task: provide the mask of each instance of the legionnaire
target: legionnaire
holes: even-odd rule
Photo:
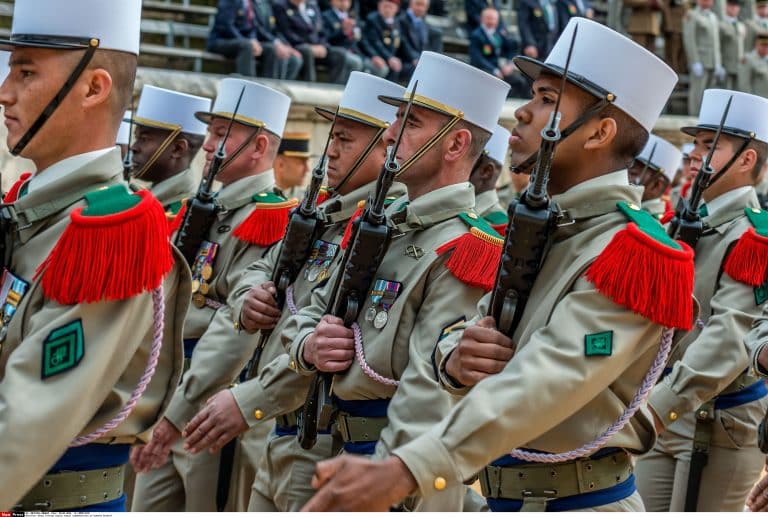
[[[319,435],[317,444],[310,450],[301,449],[296,439],[297,412],[306,397],[309,380],[293,371],[281,340],[281,334],[292,313],[291,305],[279,316],[273,298],[272,271],[278,260],[279,249],[275,246],[265,258],[250,266],[243,275],[232,297],[234,307],[240,307],[238,325],[249,334],[272,327],[272,332],[264,346],[257,372],[253,379],[217,394],[188,427],[188,441],[196,451],[219,446],[223,442],[250,427],[241,440],[242,450],[252,458],[254,467],[258,467],[255,484],[247,486],[246,501],[249,511],[297,511],[312,496],[311,479],[315,463],[332,455],[333,448],[330,434],[326,432]],[[378,101],[379,94],[402,98],[404,87],[365,73],[353,72],[342,95],[328,148],[328,186],[334,194],[318,206],[328,225],[313,245],[305,264],[292,287],[292,305],[297,310],[309,305],[312,290],[325,284],[340,262],[344,251],[341,244],[352,217],[360,214],[359,206],[373,190],[384,161],[385,147],[382,135],[396,115],[396,108]],[[318,107],[316,111],[326,119],[333,120],[334,113]],[[404,187],[396,183],[389,194],[398,196],[404,193]],[[207,435],[198,437],[196,425]],[[270,427],[275,416],[277,425]],[[232,419],[220,418],[227,415]]]
[[[691,154],[693,169],[699,169],[710,150],[726,104],[732,99],[721,137],[712,155],[713,182],[703,193],[704,203],[700,209],[706,229],[696,247],[696,275],[695,294],[700,306],[700,318],[695,329],[681,340],[670,361],[668,373],[654,389],[647,400],[661,435],[653,450],[639,459],[636,468],[639,490],[648,509],[652,511],[741,511],[749,491],[760,475],[765,460],[757,448],[756,428],[766,411],[768,390],[764,382],[748,371],[748,355],[742,341],[768,299],[764,294],[765,271],[768,267],[768,241],[763,236],[766,214],[760,210],[753,185],[768,154],[768,100],[745,93],[723,90],[708,90],[705,95],[697,126],[682,128],[683,132],[695,137],[695,147]],[[686,496],[698,489],[698,501],[686,502]]]
[[[666,236],[658,223],[640,208],[640,190],[629,185],[623,164],[638,154],[676,82],[676,74],[660,60],[626,38],[597,23],[580,19],[571,21],[545,63],[518,57],[518,67],[533,79],[534,99],[516,111],[518,137],[510,141],[512,165],[525,168],[535,158],[541,130],[547,126],[559,95],[563,131],[575,122],[575,131],[561,141],[555,151],[548,186],[561,217],[521,318],[511,338],[495,330],[495,318],[478,316],[438,344],[433,363],[444,387],[457,394],[467,393],[446,417],[411,441],[392,450],[389,458],[374,462],[348,456],[318,464],[315,486],[323,487],[305,509],[382,509],[411,493],[436,498],[480,472],[480,482],[492,510],[643,510],[635,489],[629,452],[639,453],[649,449],[654,441],[653,421],[640,409],[642,384],[652,383],[671,341],[672,327],[690,327],[692,310],[692,252]],[[565,87],[561,95],[562,76],[576,24],[578,28]],[[487,294],[477,307],[484,316],[491,296]],[[660,281],[655,289],[642,280],[646,276]],[[626,289],[633,293],[632,300],[621,296]],[[662,261],[652,272],[647,269],[656,260]]]
[[[181,257],[170,246],[162,206],[147,192],[131,194],[122,178],[123,167],[115,136],[131,97],[139,45],[141,1],[75,0],[64,11],[55,0],[29,0],[15,4],[11,39],[0,42],[1,46],[12,49],[10,74],[0,88],[0,98],[8,130],[7,143],[13,154],[32,159],[38,171],[30,180],[18,182],[6,197],[2,212],[3,243],[2,320],[0,331],[0,465],[0,508],[33,511],[84,510],[114,512],[124,510],[123,475],[131,444],[145,439],[170,398],[169,386],[177,384],[181,370],[181,323],[189,301],[189,275]]]
[[[631,9],[627,23],[626,29],[631,38],[636,42],[651,52],[655,52],[655,46],[656,38],[661,35],[661,24],[662,20],[661,3],[659,0],[624,0],[623,5]]]
[[[721,81],[725,79],[726,72],[721,63],[721,50],[718,19],[712,8],[713,0],[696,0],[696,7],[688,12],[683,22],[683,38],[689,69],[689,89],[688,104],[689,114],[698,113],[704,90],[713,86],[716,79]]]
[[[192,303],[184,323],[184,348],[186,371],[162,420],[155,429],[150,443],[132,456],[132,463],[138,472],[132,510],[137,511],[215,511],[221,455],[205,453],[193,457],[183,449],[181,430],[210,396],[230,384],[246,363],[255,346],[254,337],[236,332],[232,325],[232,310],[226,301],[243,269],[262,256],[266,249],[280,239],[285,231],[289,210],[297,203],[288,201],[276,193],[272,166],[283,132],[291,100],[285,95],[255,82],[229,78],[223,80],[211,111],[198,112],[197,117],[209,125],[209,136],[203,147],[208,155],[208,164],[231,123],[232,127],[224,146],[227,159],[215,178],[223,185],[214,198],[220,208],[192,266]]]
[[[192,162],[202,145],[206,132],[206,125],[195,119],[195,112],[209,111],[211,103],[210,99],[145,85],[133,121],[135,137],[132,144],[132,178],[150,183],[150,189],[166,210],[167,215],[172,219],[181,209],[182,200],[191,197],[197,189],[197,181],[190,167]]]
[[[310,146],[310,134],[306,132],[287,132],[283,135],[274,164],[274,171],[276,187],[281,191],[283,196],[289,199],[302,197],[304,188],[309,170]]]
[[[740,11],[741,7],[740,0],[727,0],[725,8],[725,17],[719,22],[720,28],[721,58],[722,64],[727,74],[724,83],[725,88],[730,89],[736,88],[740,64],[744,61],[745,51],[744,45],[746,40],[747,30],[746,25],[739,18]]]
[[[475,212],[483,218],[499,233],[503,234],[508,221],[506,206],[501,206],[495,186],[500,175],[505,161],[509,145],[510,131],[497,124],[482,154],[476,163],[470,175],[469,180],[473,185],[475,190]]]
[[[754,49],[746,54],[744,61],[739,67],[738,84],[738,90],[748,92],[764,97],[768,96],[768,31],[756,34]]]
[[[662,14],[662,27],[664,39],[664,51],[665,61],[679,74],[683,74],[687,73],[687,63],[685,51],[683,43],[683,21],[690,6],[689,0],[669,0],[661,2]]]
[[[744,20],[747,27],[747,40],[745,43],[745,49],[750,49],[754,48],[756,35],[760,33],[768,31],[768,0],[758,0],[756,3],[756,8],[754,14],[749,18]]]
[[[644,187],[642,198],[642,208],[658,218],[673,208],[665,201],[664,196],[676,172],[682,156],[681,151],[671,143],[655,135],[650,135],[648,142],[628,170],[630,182]]]

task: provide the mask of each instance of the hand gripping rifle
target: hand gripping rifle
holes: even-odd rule
[[[503,246],[502,257],[491,296],[488,315],[493,316],[499,331],[511,338],[522,315],[549,245],[549,238],[555,227],[557,210],[548,195],[547,188],[555,148],[561,139],[560,126],[561,115],[559,107],[563,94],[578,27],[574,30],[555,107],[550,115],[548,124],[541,132],[542,140],[528,187],[519,199],[511,202],[508,209],[509,222]]]
[[[277,308],[282,311],[286,300],[286,289],[295,282],[302,267],[308,258],[312,245],[318,237],[323,227],[323,221],[317,210],[317,201],[320,189],[326,173],[328,148],[333,134],[333,130],[338,112],[337,107],[328,135],[323,152],[319,161],[313,170],[309,186],[305,193],[301,204],[291,214],[286,232],[283,238],[277,261],[272,273],[272,281],[275,285],[277,292],[276,296]],[[261,353],[271,334],[271,330],[262,330],[253,356],[246,367],[245,380],[250,380],[256,375]]]
[[[189,266],[193,267],[199,248],[206,239],[221,207],[214,200],[214,195],[212,191],[212,185],[226,158],[225,147],[227,141],[245,91],[245,87],[243,87],[224,136],[221,140],[210,164],[207,175],[203,176],[196,195],[187,201],[184,217],[174,243],[185,258]]]
[[[387,156],[376,186],[375,195],[372,200],[370,196],[361,217],[353,223],[352,237],[345,252],[326,312],[342,319],[348,329],[357,319],[376,272],[387,251],[391,237],[391,233],[384,210],[384,203],[389,190],[400,170],[396,155],[409,116],[418,82],[416,81],[405,110],[402,123],[395,143],[387,148]],[[316,442],[318,429],[326,429],[332,420],[333,406],[330,391],[333,375],[329,373],[318,373],[312,380],[305,403],[299,418],[298,441],[303,449],[311,449]]]
[[[723,129],[733,99],[731,95],[726,105],[720,123],[708,154],[692,185],[690,195],[687,199],[681,197],[677,205],[674,216],[669,226],[668,233],[672,238],[683,241],[694,249],[703,231],[703,225],[699,211],[699,206],[703,193],[713,181],[715,173],[711,166],[711,162]]]

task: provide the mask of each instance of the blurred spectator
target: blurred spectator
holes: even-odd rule
[[[362,36],[362,32],[355,19],[350,12],[351,0],[330,0],[331,8],[322,13],[322,17],[325,31],[329,44],[347,49],[347,59],[352,62],[351,70],[362,70],[368,73],[373,73],[374,69],[370,59],[362,54],[359,45]]]
[[[469,51],[471,65],[508,82],[511,86],[509,97],[526,98],[530,96],[530,84],[514,65],[511,58],[518,53],[517,45],[513,45],[506,30],[499,26],[499,14],[496,9],[489,7],[483,10],[481,17],[481,26],[474,30],[470,36]]]
[[[400,50],[400,55],[403,61],[409,63],[415,67],[422,52],[426,50],[442,53],[443,49],[441,32],[427,24],[425,17],[429,7],[429,0],[411,0],[409,7],[398,16],[402,32],[402,44]],[[405,82],[411,77],[403,77]]]
[[[738,19],[740,7],[739,0],[727,0],[725,10],[725,15],[720,25],[721,61],[726,72],[726,76],[723,85],[726,89],[732,89],[736,88],[739,67],[744,58],[745,52],[744,45],[746,37],[746,25]]]
[[[756,34],[768,31],[768,0],[758,0],[756,4],[756,15],[750,19],[745,21],[747,28],[747,39],[745,43],[745,49],[750,50],[754,48],[755,44]]]
[[[624,0],[624,5],[632,9],[627,22],[627,32],[634,41],[648,50],[655,53],[655,45],[656,37],[661,34],[661,6],[659,0]]]
[[[738,90],[747,92],[764,97],[768,97],[768,32],[763,32],[756,35],[754,48],[746,54],[744,63],[740,65],[738,80]]]
[[[562,33],[569,20],[574,17],[585,17],[591,19],[595,16],[589,0],[556,0],[557,13],[559,25],[559,33]]]
[[[294,80],[302,66],[302,57],[298,51],[275,36],[274,29],[274,20],[271,7],[267,0],[219,0],[214,25],[208,38],[207,47],[209,51],[235,60],[237,73],[246,76],[257,76],[256,58],[258,58],[258,76]]]
[[[479,27],[481,14],[484,9],[488,7],[493,7],[500,12],[501,8],[499,0],[464,0],[466,19],[466,27],[469,34],[478,27]]]
[[[353,67],[358,64],[344,48],[329,45],[326,38],[320,13],[315,3],[308,3],[304,0],[284,0],[273,4],[273,8],[278,32],[301,53],[304,61],[301,76],[304,81],[316,82],[316,62],[326,65],[329,70],[329,79],[331,83],[344,84],[352,70],[359,70]]]
[[[517,19],[523,54],[529,57],[543,60],[547,57],[557,38],[559,30],[559,25],[555,0],[519,0],[517,11]]]
[[[401,77],[409,77],[414,67],[409,61],[405,63],[397,56],[402,43],[402,32],[399,21],[396,16],[400,0],[379,0],[376,12],[370,13],[366,19],[361,40],[359,45],[364,54],[370,58],[372,63],[375,74],[393,81],[398,81]]]
[[[667,0],[662,3],[664,44],[665,60],[669,66],[679,74],[685,74],[687,71],[687,62],[683,42],[683,20],[690,6],[689,0]]]
[[[698,114],[700,105],[704,90],[715,85],[715,80],[724,81],[726,73],[721,64],[721,50],[719,34],[719,23],[716,15],[712,10],[713,0],[698,0],[695,8],[689,12],[683,23],[683,38],[690,72],[689,77],[689,87],[688,104],[689,114],[694,115]]]

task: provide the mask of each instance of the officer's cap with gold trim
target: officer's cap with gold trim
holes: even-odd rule
[[[456,116],[490,133],[494,131],[510,87],[507,83],[470,65],[437,53],[425,51],[421,56],[405,93],[401,97],[389,96],[382,96],[381,101],[397,105],[407,102],[417,80],[418,82],[414,99],[414,105],[433,110],[451,116]]]
[[[663,173],[666,178],[670,181],[674,179],[678,166],[681,163],[682,153],[676,146],[665,140],[655,135],[650,135],[647,143],[636,159],[644,164],[648,164],[649,167]]]
[[[306,132],[287,132],[283,134],[278,151],[278,155],[282,155],[290,157],[307,158],[311,157],[310,148],[310,143],[311,135]]]
[[[499,125],[497,125],[485,147],[485,154],[498,163],[504,165],[509,145],[510,131]]]
[[[136,55],[139,53],[140,25],[142,0],[68,0],[64,3],[60,0],[19,0],[15,2],[10,39],[0,40],[0,48],[17,47],[32,47],[62,49],[79,49],[88,47],[94,39],[98,40],[98,49],[122,51]]]
[[[134,118],[134,125],[160,129],[177,130],[184,133],[196,135],[205,135],[207,131],[207,126],[195,117],[195,113],[209,111],[211,106],[210,99],[156,87],[151,85],[145,85],[142,91],[140,100]]]
[[[263,128],[278,136],[283,135],[291,101],[287,95],[253,81],[236,78],[227,78],[220,82],[219,91],[211,111],[203,111],[196,113],[196,118],[208,124],[213,117],[231,118],[234,112],[241,93],[245,87],[242,99],[237,110],[236,121],[245,125]]]
[[[650,132],[661,113],[678,79],[677,74],[659,58],[633,41],[601,24],[584,18],[571,18],[544,63],[525,56],[516,56],[513,61],[525,76],[534,81],[543,73],[562,77],[575,27],[578,28],[568,72],[568,81],[599,98],[612,100],[613,104],[634,119]]]
[[[722,132],[729,135],[742,138],[753,138],[759,141],[768,142],[768,99],[747,93],[720,89],[707,89],[704,93],[699,114],[697,126],[682,127],[681,131],[694,137],[698,131],[703,130],[717,131],[728,100],[732,97],[731,103]]]
[[[386,128],[396,117],[396,108],[391,105],[380,102],[378,96],[402,97],[405,88],[393,82],[362,72],[352,72],[346,85],[339,103],[339,117],[380,128]],[[316,106],[315,111],[325,119],[332,120],[334,115],[334,111]]]
[[[130,120],[134,113],[130,110],[126,110],[124,114],[124,118],[119,128],[116,141],[117,145],[129,145],[131,142],[131,125]]]

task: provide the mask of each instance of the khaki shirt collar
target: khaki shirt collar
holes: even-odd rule
[[[720,233],[725,233],[730,222],[744,214],[744,208],[758,208],[760,207],[756,192],[752,186],[745,186],[729,191],[706,203],[709,215],[703,219],[704,223],[710,228],[714,229]]]
[[[272,169],[243,178],[221,188],[217,194],[217,199],[225,211],[235,210],[249,203],[254,195],[274,187],[274,175]]]
[[[398,230],[404,233],[414,230],[427,228],[465,212],[472,212],[475,202],[474,188],[470,182],[462,182],[437,189],[409,202],[405,210],[404,219],[401,212],[396,212],[393,216],[393,222]],[[396,211],[403,204],[398,201],[392,204]]]
[[[630,185],[626,169],[602,175],[583,182],[571,188],[563,194],[555,195],[552,199],[563,212],[565,221],[584,219],[606,214],[616,210],[616,205],[620,200],[640,206],[643,191],[642,187]]]
[[[493,208],[499,205],[499,198],[497,193],[494,189],[475,195],[475,211],[481,216]]]
[[[359,202],[367,200],[370,192],[375,188],[377,182],[372,182],[359,187],[352,192],[342,195],[335,195],[323,203],[320,207],[329,223],[333,223],[349,220],[357,209]]]
[[[102,156],[115,152],[119,152],[118,147],[110,148],[87,152],[66,158],[53,164],[47,168],[34,174],[27,186],[27,192],[31,193],[66,177],[73,174],[85,165]]]
[[[165,180],[155,184],[150,189],[153,194],[164,207],[191,195],[195,192],[198,185],[196,180],[193,175],[192,171],[188,168],[173,176]]]

